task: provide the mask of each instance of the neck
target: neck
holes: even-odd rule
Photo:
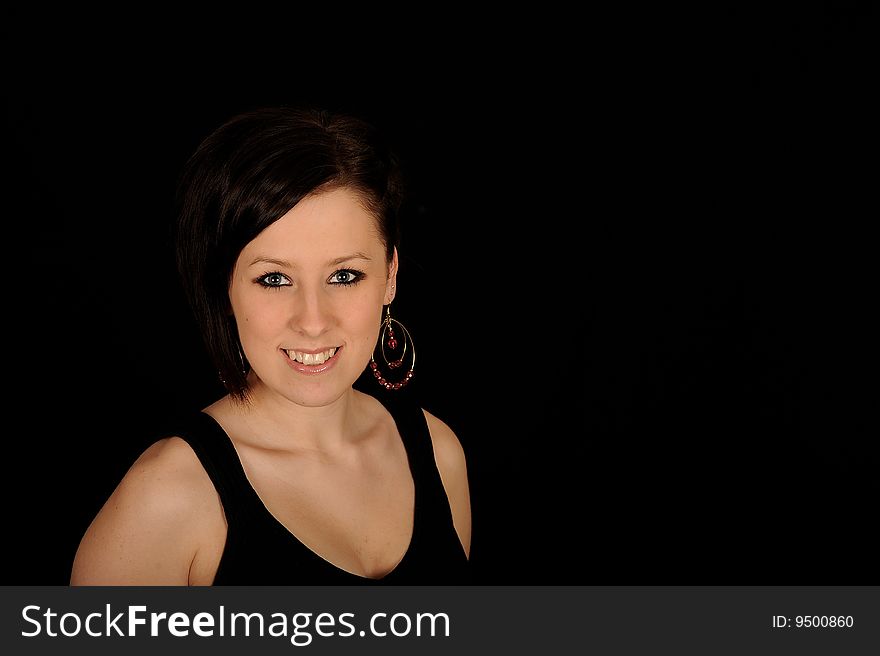
[[[250,380],[250,403],[243,405],[228,401],[230,409],[248,428],[251,435],[257,436],[263,446],[287,450],[291,449],[313,451],[329,454],[341,454],[353,441],[353,436],[358,434],[356,420],[358,404],[357,392],[349,387],[340,397],[326,405],[318,406],[307,406],[299,404],[269,389],[257,378],[252,376]]]

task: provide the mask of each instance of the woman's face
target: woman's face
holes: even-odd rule
[[[354,191],[342,188],[305,198],[243,248],[234,267],[229,295],[244,353],[253,370],[251,378],[255,391],[262,387],[302,406],[323,406],[341,397],[365,369],[378,338],[383,305],[392,302],[397,266],[397,251],[389,265],[375,218],[364,207]]]

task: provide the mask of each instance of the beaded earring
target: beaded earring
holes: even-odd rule
[[[386,308],[386,313],[384,317],[377,347],[386,366],[395,373],[404,366],[404,362],[408,353],[411,359],[409,368],[401,379],[395,382],[387,379],[380,370],[375,358],[376,348],[371,356],[369,366],[378,383],[389,390],[398,390],[408,384],[414,375],[415,357],[415,349],[411,335],[404,325],[392,317],[389,304]],[[396,333],[393,324],[398,326],[400,333]]]

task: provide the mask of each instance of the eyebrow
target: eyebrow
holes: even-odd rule
[[[259,256],[250,263],[250,267],[260,263],[271,264],[290,269],[297,268],[292,264],[284,260],[269,257]],[[355,253],[332,259],[328,262],[326,266],[335,266],[344,262],[356,259],[371,261],[371,258],[362,252]]]

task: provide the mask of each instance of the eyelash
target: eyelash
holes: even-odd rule
[[[346,282],[339,282],[331,283],[335,285],[350,286],[356,285],[363,279],[365,274],[361,271],[353,269],[342,269],[335,272],[331,275],[331,279],[341,273],[349,273],[353,275],[353,280]]]
[[[363,279],[365,274],[361,271],[348,268],[338,270],[330,276],[330,280],[342,273],[349,273],[353,275],[354,279],[348,282],[334,282],[329,284],[336,286],[352,286],[357,284]],[[280,276],[289,280],[286,275],[276,271],[272,272],[268,272],[258,277],[255,282],[265,288],[270,289],[278,289],[290,285],[286,284],[275,285],[266,283],[266,278],[273,276]]]

